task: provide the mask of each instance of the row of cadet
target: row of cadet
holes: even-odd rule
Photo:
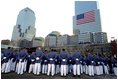
[[[117,76],[117,57],[115,56],[110,57],[112,58],[105,57],[107,56],[102,56],[99,54],[94,55],[90,53],[89,52],[87,56],[84,56],[76,50],[70,55],[65,49],[62,49],[62,51],[58,52],[57,51],[52,49],[49,53],[47,50],[43,51],[42,50],[39,46],[34,53],[33,51],[29,56],[27,49],[23,49],[19,51],[18,50],[14,50],[14,51],[10,49],[10,47],[7,48],[9,49],[4,50],[1,54],[1,72],[4,73],[8,73],[12,71],[16,72],[18,74],[23,74],[25,72],[31,73],[31,72],[36,75],[43,74],[54,76],[56,74],[60,74],[62,76],[66,76],[68,74],[73,74],[73,76],[79,76],[83,73],[88,75],[90,76],[106,74],[112,74]]]

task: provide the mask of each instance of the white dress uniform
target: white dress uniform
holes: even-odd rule
[[[25,50],[21,50],[19,54],[18,55],[19,63],[18,61],[17,68],[17,74],[23,74],[25,68],[26,68],[25,64],[26,66],[26,62],[25,62],[28,55],[28,54]]]
[[[40,74],[41,70],[41,65],[43,53],[42,50],[36,50],[36,56],[35,69],[34,74],[38,74],[36,75]]]
[[[48,66],[48,61],[47,54],[44,54],[42,58],[42,72],[43,74],[47,74]]]
[[[30,55],[30,59],[31,63],[29,69],[29,73],[33,72],[34,74],[35,72],[34,73],[35,69],[35,60],[36,56],[34,52]]]
[[[88,72],[89,76],[94,76],[94,64],[95,64],[93,55],[92,54],[88,54],[88,61],[89,63],[88,68]]]
[[[51,73],[51,76],[54,76],[55,72],[55,62],[56,56],[56,52],[55,52],[52,50],[48,55],[48,62],[49,60],[48,65],[48,70],[47,75],[49,76]]]
[[[68,53],[66,51],[62,51],[60,54],[61,66],[61,76],[66,76],[68,73],[68,61],[67,63],[68,57]]]
[[[76,75],[80,76],[81,72],[82,70],[83,72],[81,64],[82,57],[80,53],[78,52],[74,52],[72,56],[74,60],[73,71],[73,75],[76,76]]]
[[[2,73],[6,73],[10,72],[11,68],[11,59],[12,51],[9,49],[5,50],[4,50],[3,54],[4,52],[3,57],[3,61],[2,65],[1,70]]]

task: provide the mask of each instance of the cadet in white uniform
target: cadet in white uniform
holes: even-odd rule
[[[23,49],[19,52],[18,57],[18,67],[17,65],[18,69],[17,67],[18,71],[17,69],[17,74],[23,74],[24,70],[25,72],[26,66],[25,67],[26,63],[26,61],[25,63],[27,56],[28,58],[28,54],[26,49]]]
[[[81,63],[82,57],[80,53],[76,51],[75,51],[72,56],[74,60],[73,71],[73,75],[76,76],[76,75],[80,76],[80,68],[81,70],[80,66],[81,68]]]
[[[3,53],[3,58],[2,62],[3,60],[1,71],[2,69],[2,73],[6,73],[10,72],[11,68],[10,70],[11,62],[12,51],[10,47],[7,48],[9,49],[4,50]]]
[[[41,67],[42,57],[44,53],[42,51],[40,47],[38,47],[35,54],[36,55],[35,68],[34,74],[38,74],[36,75],[40,74],[41,70]]]
[[[31,63],[29,69],[29,73],[33,72],[34,74],[35,72],[35,65],[36,57],[35,52],[32,52],[31,56],[30,54],[30,61]]]
[[[42,74],[47,74],[48,66],[48,51],[46,49],[45,52],[43,53],[45,53],[42,58]]]
[[[89,76],[94,76],[94,64],[95,66],[94,56],[93,55],[89,53],[87,58],[88,62],[88,72]]]
[[[56,56],[56,52],[54,52],[53,48],[50,53],[49,51],[48,58],[48,62],[49,60],[48,66],[48,70],[47,75],[49,76],[51,72],[51,76],[54,76],[55,72],[55,64]]]
[[[67,64],[68,57],[68,53],[64,50],[66,49],[62,49],[62,52],[60,54],[61,66],[61,76],[66,76],[66,75],[68,72],[67,73],[68,69],[68,62]]]

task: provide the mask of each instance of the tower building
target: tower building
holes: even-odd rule
[[[79,33],[94,32],[101,32],[102,30],[101,31],[101,26],[100,13],[97,5],[99,4],[95,1],[75,1],[75,16],[73,16],[73,34],[78,35]]]
[[[27,8],[22,9],[19,13],[17,17],[17,21],[15,26],[14,27],[12,35],[12,40],[15,41],[21,40],[26,39],[24,40],[32,41],[32,40],[35,36],[36,31],[35,27],[35,23],[36,17],[35,19],[35,14],[30,8],[26,7]]]

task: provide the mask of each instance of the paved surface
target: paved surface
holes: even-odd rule
[[[11,73],[3,74],[2,72],[1,77],[1,79],[116,79],[118,78],[114,75],[112,75],[108,74],[110,75],[106,75],[96,76],[96,75],[93,77],[88,76],[88,75],[83,74],[82,73],[80,77],[76,76],[77,77],[73,77],[72,74],[69,74],[65,77],[61,77],[60,74],[58,74],[52,77],[53,76],[42,75],[44,74],[36,75],[35,75],[31,73],[30,74],[28,73],[24,73],[23,75],[19,75],[14,72],[9,72]]]

